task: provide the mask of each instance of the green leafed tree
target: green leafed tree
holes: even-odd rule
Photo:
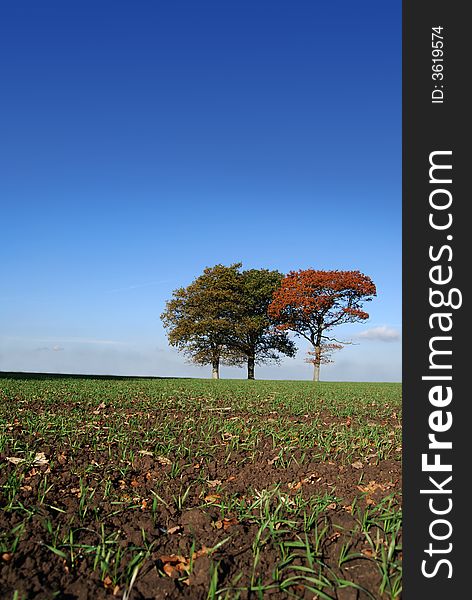
[[[227,351],[227,342],[234,329],[234,315],[237,307],[240,285],[240,262],[229,266],[219,265],[208,268],[187,287],[175,290],[171,299],[166,304],[166,308],[161,316],[170,344],[186,354],[193,363],[212,366],[212,377],[218,379],[221,362],[234,364],[242,359]]]
[[[210,364],[212,368],[212,378],[219,378],[219,364],[239,365],[247,362],[248,378],[253,380],[255,365],[278,360],[281,353],[292,357],[295,353],[295,346],[286,333],[275,326],[274,321],[267,315],[267,309],[283,276],[276,271],[260,270],[255,269],[241,272],[241,262],[229,266],[217,265],[207,269],[187,287],[175,290],[161,317],[165,326],[170,344],[186,354],[192,362],[203,365]]]
[[[247,379],[255,379],[255,365],[279,361],[282,354],[293,358],[296,352],[295,344],[289,338],[286,332],[276,327],[276,323],[268,314],[268,308],[272,300],[274,292],[278,289],[283,278],[282,274],[275,270],[271,271],[264,269],[253,269],[244,271],[240,275],[240,299],[237,313],[234,318],[234,328],[233,333],[228,342],[228,351],[236,356],[244,359],[247,364]]]

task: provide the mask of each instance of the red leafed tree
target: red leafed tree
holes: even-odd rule
[[[371,300],[376,294],[376,287],[370,278],[358,271],[327,271],[309,269],[289,272],[275,293],[268,310],[269,316],[278,321],[280,330],[290,330],[309,341],[313,349],[311,362],[314,366],[313,380],[319,381],[320,366],[323,361],[323,348],[328,343],[337,341],[325,334],[338,325],[366,320],[370,316],[362,308],[363,303]]]

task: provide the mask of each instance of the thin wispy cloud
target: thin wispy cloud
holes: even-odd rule
[[[51,346],[53,347],[46,346],[35,348],[35,352],[47,352],[51,351],[56,352],[60,352],[64,350],[65,349],[61,346],[56,344],[57,345]]]
[[[361,339],[373,341],[392,342],[398,341],[400,339],[401,335],[400,331],[395,328],[388,326],[384,325],[370,328],[358,334],[357,337]]]

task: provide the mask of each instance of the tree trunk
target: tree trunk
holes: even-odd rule
[[[219,379],[219,358],[214,358],[212,362],[212,379]]]
[[[254,355],[250,355],[248,356],[247,367],[247,379],[250,380],[254,380],[255,378],[254,372],[255,370],[255,359]]]
[[[313,381],[318,382],[319,380],[320,373],[321,353],[321,345],[316,345],[315,348],[315,359],[313,363],[314,365],[313,377]]]

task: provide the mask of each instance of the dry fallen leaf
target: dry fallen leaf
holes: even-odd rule
[[[205,496],[204,500],[209,503],[215,502],[222,497],[221,496],[220,494],[210,494],[206,496]]]
[[[356,469],[361,469],[363,468],[363,464],[362,462],[358,460],[351,464],[352,467]]]
[[[203,556],[205,556],[208,554],[209,550],[204,544],[201,549],[198,551],[193,553],[192,556],[194,560]]]
[[[329,510],[333,510],[336,509],[337,505],[334,501],[333,503],[331,503],[325,507]]]
[[[163,571],[170,577],[179,577],[183,574],[189,572],[190,568],[190,559],[180,555],[170,554],[172,555],[164,555],[158,558],[163,564]],[[209,550],[204,546],[198,551],[193,553],[192,558],[194,560],[207,555]]]
[[[388,489],[389,489],[390,485],[380,484],[373,480],[371,480],[367,485],[363,486],[358,485],[357,487],[361,492],[368,493],[372,493],[378,490],[384,491]]]
[[[49,460],[46,457],[44,452],[40,452],[36,454],[32,464],[34,465],[32,466],[42,466],[48,464]],[[6,460],[14,464],[19,464],[25,462],[25,458],[11,457],[6,457]]]
[[[20,464],[18,463],[24,462],[24,459],[15,457],[6,457],[6,460],[11,463],[16,464]]]
[[[113,584],[112,580],[108,575],[104,578],[103,583],[105,588],[109,589]]]
[[[221,520],[217,520],[214,524],[217,529],[222,529],[225,531],[231,527],[232,526],[238,523],[238,520],[234,517],[230,519],[229,518],[225,518]]]
[[[219,485],[221,485],[222,481],[218,479],[214,479],[216,480],[211,480],[207,481],[208,487],[211,488],[215,487]]]
[[[178,525],[173,527],[172,527],[167,530],[167,533],[172,535],[173,534],[181,532],[183,530],[182,526]]]
[[[169,459],[165,457],[161,456],[157,456],[156,459],[157,462],[162,465],[171,465],[172,463],[173,462]]]

